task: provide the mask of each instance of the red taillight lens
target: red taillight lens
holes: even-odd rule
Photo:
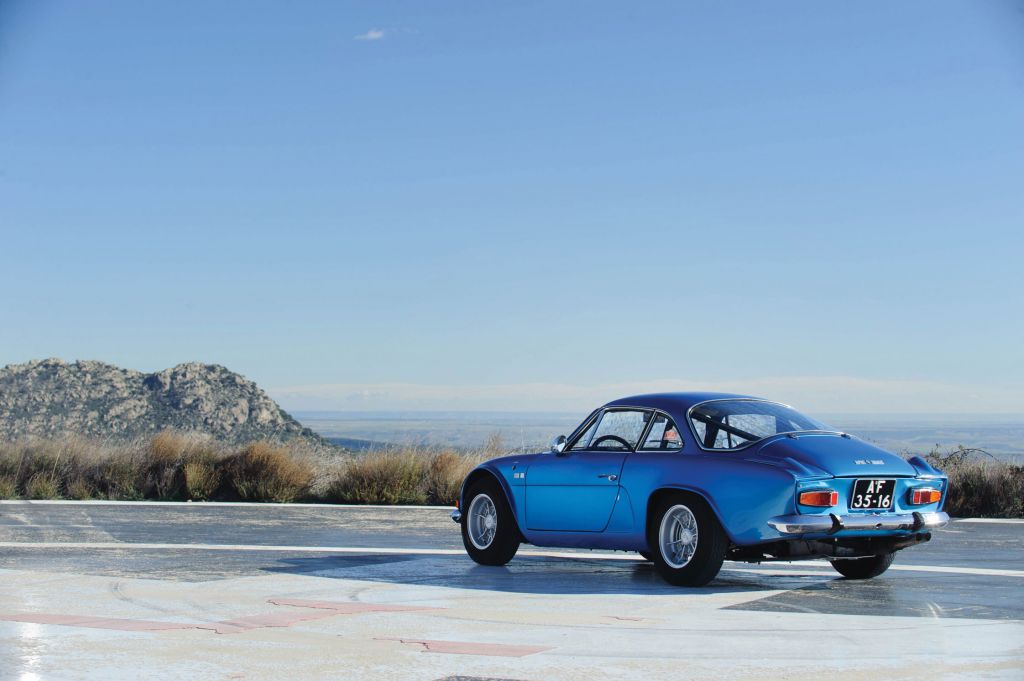
[[[932,488],[918,488],[911,491],[910,502],[915,505],[919,505],[935,503],[941,500],[943,494],[940,490]]]
[[[828,507],[835,506],[838,502],[838,494],[835,490],[818,490],[802,492],[799,496],[799,503],[802,505],[820,507]]]

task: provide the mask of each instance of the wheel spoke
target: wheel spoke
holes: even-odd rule
[[[496,535],[498,521],[496,505],[487,494],[478,494],[472,501],[468,510],[469,519],[466,526],[471,542],[479,549],[485,549],[489,547]]]
[[[680,504],[669,509],[663,517],[660,532],[660,541],[662,554],[669,566],[678,570],[688,564],[695,554],[699,533],[695,517],[690,509],[684,505]]]

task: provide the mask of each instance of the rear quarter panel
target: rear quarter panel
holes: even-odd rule
[[[697,493],[708,502],[731,541],[737,544],[752,544],[776,538],[778,534],[767,525],[767,520],[774,516],[794,512],[795,476],[783,468],[766,463],[749,461],[733,456],[691,451],[687,452],[638,452],[629,456],[624,466],[621,481],[633,502],[634,519],[641,532],[645,526],[649,498],[660,489],[681,489]]]

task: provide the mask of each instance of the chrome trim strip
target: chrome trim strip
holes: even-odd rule
[[[915,531],[945,526],[950,521],[946,512],[930,512],[926,513],[914,512],[901,514],[855,514],[840,516],[834,514],[824,515],[790,515],[771,518],[768,523],[772,528],[783,534],[832,533],[844,530],[908,530]]]
[[[454,523],[459,523],[461,519],[461,512],[459,509],[455,509],[449,514]]]

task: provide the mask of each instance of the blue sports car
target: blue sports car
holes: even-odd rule
[[[465,479],[453,519],[460,524],[464,546],[472,559],[483,565],[504,565],[513,558],[520,544],[636,551],[655,564],[657,571],[672,585],[701,586],[714,579],[725,559],[752,562],[825,558],[847,579],[876,577],[889,567],[896,551],[930,540],[930,530],[945,525],[950,518],[942,509],[948,479],[919,456],[906,460],[814,420],[785,405],[749,396],[706,393],[668,393],[636,396],[610,402],[591,413],[569,437],[557,436],[548,452],[495,458],[476,467]]]

